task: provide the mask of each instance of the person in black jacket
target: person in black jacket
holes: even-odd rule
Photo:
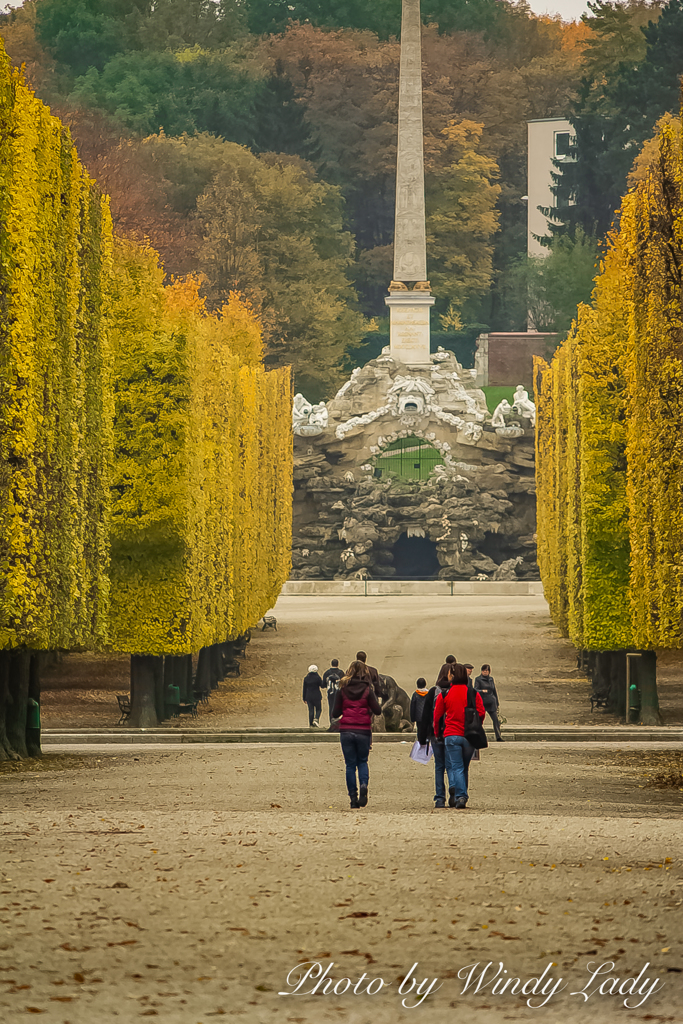
[[[326,684],[330,725],[332,724],[333,718],[333,710],[337,691],[339,688],[339,682],[343,676],[343,672],[339,667],[338,659],[332,659],[331,663],[331,667],[327,669],[323,675],[323,682]]]
[[[499,704],[499,700],[494,680],[491,674],[491,670],[490,665],[484,664],[481,668],[481,674],[476,677],[474,685],[475,689],[480,692],[485,709],[492,721],[497,742],[498,741],[503,741],[498,714]]]
[[[416,680],[416,688],[412,695],[410,705],[410,721],[418,725],[422,721],[424,705],[428,692],[426,685],[426,681],[422,676]]]
[[[445,778],[446,768],[444,739],[434,734],[434,707],[437,696],[441,693],[446,694],[450,687],[449,673],[456,660],[452,662],[446,662],[441,668],[438,675],[436,685],[430,688],[426,696],[422,711],[422,717],[417,726],[417,738],[420,744],[431,743],[434,757],[435,787],[434,806],[438,809],[446,807],[446,793]]]
[[[311,665],[303,681],[303,702],[308,705],[309,717],[309,727],[319,727],[319,722],[322,705],[321,690],[325,689],[325,685],[318,672],[318,667],[315,665]]]

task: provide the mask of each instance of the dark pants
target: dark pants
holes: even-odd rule
[[[309,718],[309,727],[313,725],[313,721],[319,721],[321,713],[322,705],[321,697],[319,696],[315,699],[308,699],[306,702],[308,706]]]
[[[500,725],[497,712],[497,705],[495,700],[489,700],[483,699],[485,710],[491,719],[497,741],[502,739]]]
[[[444,776],[446,770],[445,751],[444,741],[432,737],[431,742],[434,758],[435,780],[435,795],[434,799],[435,803],[444,802],[445,804],[446,794]]]
[[[333,718],[333,710],[336,698],[337,690],[331,694],[327,693],[328,700],[329,718],[330,724],[332,724]]]
[[[358,784],[367,786],[369,781],[369,774],[368,759],[371,742],[371,732],[357,732],[350,730],[340,730],[341,746],[346,765],[346,782],[349,795],[351,799],[355,799],[358,795],[356,779],[356,769],[358,773]]]
[[[468,797],[468,776],[469,764],[474,753],[475,748],[471,746],[464,736],[446,736],[445,743],[446,764],[449,783],[449,787],[454,789],[454,795],[456,799]]]

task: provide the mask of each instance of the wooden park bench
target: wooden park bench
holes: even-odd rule
[[[124,723],[129,718],[131,711],[131,706],[130,697],[127,695],[117,695],[116,699],[117,699],[120,715],[117,725]]]
[[[269,628],[277,631],[277,619],[273,616],[263,616],[262,632]]]
[[[597,695],[593,694],[590,698],[591,708],[591,712],[593,712],[595,708],[606,708],[608,705],[608,700],[607,695]]]
[[[223,671],[225,677],[230,676],[238,677],[241,673],[241,667],[239,661],[235,661],[224,664]]]
[[[181,703],[177,707],[178,715],[189,714],[193,717],[198,717],[198,713],[197,708],[198,704],[197,700]]]

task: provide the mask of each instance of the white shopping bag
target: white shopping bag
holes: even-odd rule
[[[414,743],[410,753],[410,759],[422,764],[428,764],[433,755],[431,744],[429,743],[421,745],[417,739]]]

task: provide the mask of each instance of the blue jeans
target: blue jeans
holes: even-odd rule
[[[434,799],[435,803],[441,802],[445,802],[446,794],[444,780],[444,774],[446,770],[445,751],[444,741],[432,736],[431,742],[434,760],[435,780],[435,795]]]
[[[456,799],[468,797],[468,774],[469,764],[474,753],[474,749],[463,736],[445,736],[445,755],[449,786],[455,790],[454,795]]]
[[[371,733],[357,732],[350,730],[340,730],[341,746],[346,765],[346,782],[349,795],[354,800],[358,794],[356,779],[356,769],[358,773],[358,784],[367,786],[369,781],[369,774],[368,759],[371,742]]]

